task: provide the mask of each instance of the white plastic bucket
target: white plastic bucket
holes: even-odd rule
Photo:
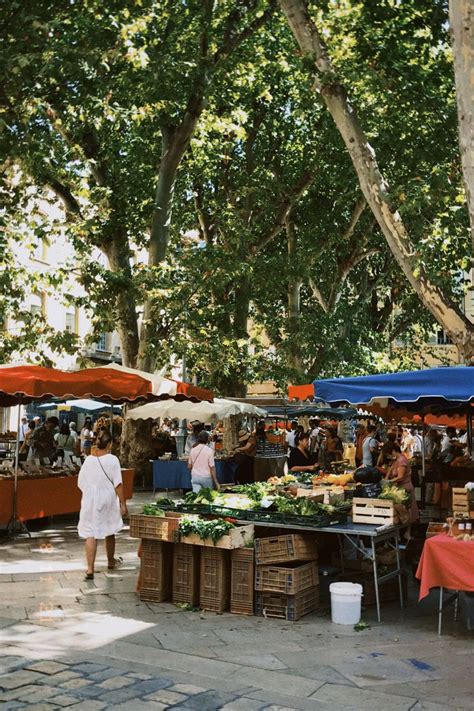
[[[338,624],[356,624],[360,621],[361,611],[361,601],[363,590],[362,585],[356,583],[344,582],[331,583],[329,587],[331,598],[331,610],[332,622]]]

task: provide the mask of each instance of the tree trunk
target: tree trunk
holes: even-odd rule
[[[469,215],[472,251],[474,256],[474,4],[472,0],[449,0],[449,12],[453,50],[458,112],[459,142]]]
[[[398,212],[391,207],[387,184],[378,167],[375,152],[364,133],[354,110],[349,101],[344,88],[340,82],[316,27],[310,18],[305,0],[280,0],[280,4],[302,52],[314,62],[316,74],[315,85],[322,97],[343,139],[352,161],[363,193],[399,266],[425,306],[448,333],[461,352],[470,352],[474,333],[472,324],[462,312],[440,288],[430,282],[422,265],[413,252],[407,231]]]
[[[295,372],[296,376],[301,375],[303,370],[300,343],[300,320],[301,318],[300,295],[302,283],[301,278],[294,276],[296,267],[294,261],[297,255],[297,239],[294,224],[290,217],[285,218],[285,225],[287,237],[287,245],[290,273],[291,275],[288,286],[288,327],[287,325],[289,343],[288,352],[288,360],[290,368]]]
[[[239,283],[235,288],[234,332],[235,339],[239,339],[248,340],[248,323],[250,307],[251,289],[251,284],[250,277],[246,276],[242,276]],[[235,379],[232,387],[233,393],[229,393],[236,397],[246,397],[246,383],[239,379]]]
[[[139,343],[137,318],[135,298],[130,289],[124,289],[116,297],[117,321],[117,329],[120,339],[123,365],[132,368],[136,367]],[[110,268],[113,272],[123,274],[132,285],[132,274],[130,264],[129,246],[126,237],[117,236],[114,240],[103,246],[103,250],[108,259]]]

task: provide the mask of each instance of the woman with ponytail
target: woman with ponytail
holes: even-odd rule
[[[122,558],[115,558],[115,534],[121,530],[123,526],[122,515],[128,514],[123,488],[120,463],[117,457],[110,453],[112,445],[112,435],[105,429],[100,431],[97,437],[94,455],[87,456],[79,473],[78,486],[82,493],[81,507],[78,528],[79,536],[85,539],[85,543],[87,563],[86,580],[93,580],[95,561],[97,550],[97,541],[104,538],[109,570],[119,567],[122,562]]]

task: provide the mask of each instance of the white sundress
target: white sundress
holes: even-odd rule
[[[99,457],[89,455],[85,460],[79,473],[78,486],[82,493],[82,497],[78,528],[80,538],[88,538],[103,539],[120,531],[124,527],[120,511],[120,503],[115,488],[122,483],[121,469],[119,459],[110,453]]]

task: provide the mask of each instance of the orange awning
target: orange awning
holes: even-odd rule
[[[139,400],[152,400],[172,398],[179,400],[187,399],[196,401],[213,399],[213,392],[188,384],[163,378],[163,387],[158,390],[152,376],[144,377],[133,372],[112,367],[100,367],[71,372],[31,365],[0,366],[0,406],[11,406],[19,403],[26,404],[34,400],[48,400],[52,398],[66,400],[76,398],[90,398],[112,402],[131,402]]]
[[[303,401],[308,399],[313,400],[314,398],[314,384],[306,384],[304,385],[290,385],[288,388],[288,398],[290,401],[295,399]]]

